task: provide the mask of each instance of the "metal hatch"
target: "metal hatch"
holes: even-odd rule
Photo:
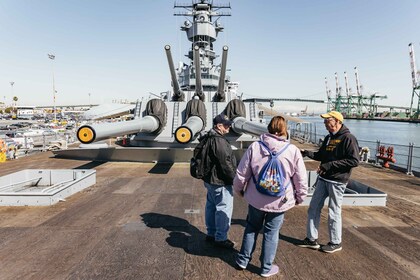
[[[67,169],[47,170],[27,169],[0,177],[0,206],[45,206],[52,205],[60,201],[64,201],[66,197],[78,192],[96,183],[96,171],[89,169],[79,169],[77,170]]]
[[[348,206],[386,206],[387,194],[372,187],[366,185],[360,182],[350,179],[344,194],[343,205]],[[303,205],[309,205],[310,200],[312,199],[312,195],[315,189],[315,184],[317,179],[317,175],[316,171],[308,171],[308,179],[309,193],[305,200],[304,199]],[[325,202],[325,204],[328,204],[328,197]]]

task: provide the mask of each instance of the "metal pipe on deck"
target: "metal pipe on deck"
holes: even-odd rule
[[[141,132],[148,132],[152,133],[158,130],[160,125],[159,121],[156,117],[152,116],[145,116],[144,118],[121,122],[107,123],[103,123],[88,125],[84,125],[79,128],[77,132],[77,137],[80,142],[84,144],[88,144],[97,141],[119,136]]]
[[[228,46],[224,46],[223,49],[222,55],[221,70],[219,78],[218,88],[217,92],[215,96],[215,101],[219,102],[223,102],[227,99],[226,98],[224,89],[225,87],[226,67],[227,63]]]
[[[190,116],[184,124],[176,129],[175,134],[175,138],[177,142],[184,144],[189,143],[193,138],[196,134],[202,130],[204,126],[204,122],[203,121],[200,117],[196,116]]]
[[[195,76],[196,83],[195,87],[196,95],[198,96],[200,100],[204,101],[204,97],[203,88],[201,80],[201,72],[200,59],[199,48],[200,47],[196,46],[194,48],[194,56]]]
[[[184,94],[180,88],[176,75],[175,70],[171,52],[170,48],[171,49],[170,45],[166,45],[165,47],[165,51],[167,56],[168,63],[170,71],[173,88],[174,92],[174,96],[173,97],[175,101],[184,101]]]
[[[249,134],[255,136],[259,136],[264,133],[267,133],[268,131],[267,125],[260,123],[249,121],[246,118],[242,117],[236,117],[233,121],[232,125],[231,127],[234,132],[240,134],[244,133]]]

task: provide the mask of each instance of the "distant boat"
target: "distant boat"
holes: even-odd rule
[[[307,116],[307,114],[308,106],[306,106],[304,110],[301,110],[300,116]]]

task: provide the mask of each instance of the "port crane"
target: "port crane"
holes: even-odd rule
[[[420,115],[420,81],[419,83],[420,77],[420,72],[418,71],[417,70],[413,44],[411,42],[409,45],[409,51],[411,68],[412,84],[412,93],[410,105],[410,118],[413,119],[419,119]],[[417,107],[416,110],[413,106],[414,101],[417,96]]]
[[[355,72],[356,86],[356,92],[352,93],[347,76],[347,72],[344,72],[345,86],[345,94],[343,94],[343,89],[340,85],[337,71],[335,74],[335,97],[332,96],[332,92],[328,85],[328,80],[325,76],[325,86],[327,98],[328,105],[327,106],[327,110],[335,110],[343,113],[348,116],[355,116],[360,117],[364,116],[369,117],[374,117],[378,113],[377,111],[379,107],[390,107],[388,106],[382,106],[377,104],[377,99],[385,99],[388,97],[386,95],[382,95],[377,92],[367,95],[362,95],[362,85],[360,84],[359,75],[357,67],[354,67]]]

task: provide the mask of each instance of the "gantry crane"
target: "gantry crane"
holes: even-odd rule
[[[413,86],[409,113],[411,119],[419,119],[420,113],[420,82],[419,84],[420,77],[420,73],[417,71],[414,50],[412,43],[410,43],[409,46],[409,50],[411,69],[412,82],[412,86]],[[414,101],[417,96],[417,107],[416,110],[413,106]]]
[[[335,110],[343,113],[347,116],[354,116],[361,117],[365,115],[369,117],[374,117],[377,113],[378,105],[376,101],[378,99],[385,99],[388,97],[385,95],[381,95],[376,92],[372,94],[366,95],[362,95],[362,86],[360,85],[358,72],[357,67],[354,67],[355,72],[356,84],[356,93],[352,93],[348,83],[347,72],[344,72],[346,96],[342,95],[342,87],[340,86],[337,71],[335,74],[336,89],[336,93],[335,98],[331,98],[331,91],[328,86],[327,78],[325,78],[325,82],[326,90],[328,101],[328,105],[327,110]]]

